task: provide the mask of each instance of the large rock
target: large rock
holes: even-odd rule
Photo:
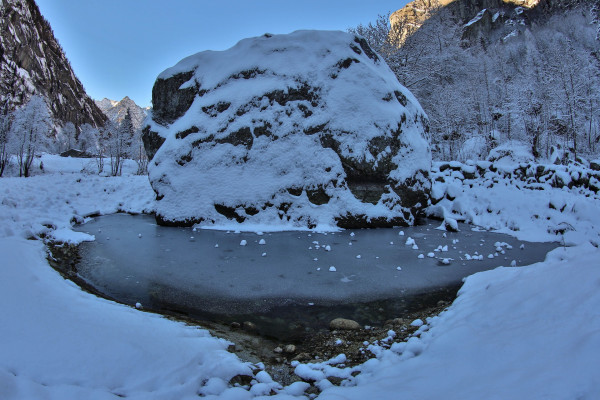
[[[342,32],[299,31],[286,35],[266,35],[241,41],[231,49],[219,52],[207,51],[188,57],[159,75],[153,89],[153,110],[146,121],[143,139],[150,159],[149,178],[157,197],[157,218],[161,223],[178,225],[221,224],[229,220],[273,224],[290,224],[313,227],[320,224],[346,227],[411,225],[428,200],[431,159],[426,115],[410,92],[400,85],[384,61],[371,50],[363,38]]]

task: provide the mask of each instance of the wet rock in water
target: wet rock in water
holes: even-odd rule
[[[279,347],[276,347],[273,351],[274,353],[278,353],[278,354],[283,352],[283,349],[282,348],[278,346]]]
[[[254,323],[249,321],[245,321],[244,323],[243,321],[242,328],[246,331],[251,332],[255,332],[257,331],[257,327]]]
[[[384,62],[361,37],[342,32],[320,31],[299,31],[286,35],[269,35],[243,40],[229,50],[218,52],[202,52],[184,59],[158,76],[153,89],[153,111],[147,119],[143,137],[147,155],[153,157],[149,165],[149,178],[157,197],[157,221],[166,225],[211,224],[232,221],[283,222],[311,227],[321,223],[346,227],[366,227],[411,225],[429,200],[431,156],[426,115],[413,95],[400,84]]]
[[[283,349],[283,352],[288,354],[295,353],[296,351],[296,346],[292,344],[288,344],[290,345],[286,345]]]
[[[303,352],[298,354],[291,360],[296,361],[298,361],[303,362],[308,361],[312,358],[311,357],[308,353]]]
[[[361,327],[359,323],[353,320],[341,318],[336,318],[330,322],[330,329],[333,330],[356,330],[361,329]]]

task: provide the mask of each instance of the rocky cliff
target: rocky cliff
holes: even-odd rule
[[[548,3],[548,1],[540,0],[415,0],[390,15],[390,23],[395,36],[394,40],[401,44],[411,35],[417,31],[429,18],[432,14],[444,8],[452,18],[456,19],[458,23],[463,24],[464,28],[463,40],[472,40],[486,35],[495,28],[509,26],[526,25],[528,18],[528,12],[542,3]]]
[[[0,7],[0,102],[8,101],[14,108],[24,103],[35,93],[44,96],[54,119],[60,126],[69,121],[78,126],[88,123],[95,126],[101,126],[107,118],[87,95],[81,83],[75,75],[61,47],[57,41],[49,24],[41,14],[34,0],[2,0]]]

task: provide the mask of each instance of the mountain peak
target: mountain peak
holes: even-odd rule
[[[111,100],[106,98],[100,101],[96,101],[96,103],[107,117],[111,120],[119,125],[129,110],[132,118],[132,122],[135,129],[139,129],[141,127],[142,123],[146,116],[146,110],[136,104],[132,99],[126,96],[119,101]]]

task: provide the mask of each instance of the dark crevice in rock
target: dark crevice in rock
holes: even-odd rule
[[[176,162],[181,166],[183,166],[190,162],[193,158],[192,156],[192,152],[190,150],[190,152],[180,157]]]
[[[303,114],[304,118],[307,118],[314,114],[313,113],[307,106],[303,104],[300,104],[299,103],[298,108]]]
[[[309,201],[313,204],[318,205],[328,204],[331,198],[322,187],[318,187],[315,189],[307,189],[306,192]]]
[[[256,126],[254,129],[254,136],[257,138],[261,136],[265,136],[269,137],[273,136],[271,130],[272,126],[269,122],[265,121],[262,126]]]
[[[379,228],[391,228],[397,226],[407,226],[407,222],[402,218],[392,218],[390,219],[382,217],[374,218],[370,218],[362,214],[355,215],[347,214],[347,215],[336,217],[336,225],[341,228],[346,229],[356,229]]]
[[[369,45],[365,39],[361,37],[355,36],[354,42],[358,43],[367,56],[371,59],[376,63],[380,62],[379,61],[379,58],[375,52],[371,49]]]
[[[386,190],[387,183],[383,182],[378,183],[376,182],[371,182],[355,180],[347,180],[347,186],[354,196],[356,198],[361,202],[366,203],[377,204]]]
[[[202,107],[202,111],[212,117],[216,117],[219,114],[225,111],[230,107],[231,103],[229,102],[223,102],[221,101],[216,104],[209,106]]]
[[[199,128],[195,126],[192,126],[192,127],[186,130],[178,132],[175,134],[176,139],[183,139],[189,135],[193,133],[195,133],[199,132]]]
[[[297,197],[301,195],[303,191],[304,190],[300,187],[295,187],[293,188],[288,188],[287,191],[290,194]]]
[[[253,69],[245,70],[231,76],[230,77],[229,79],[251,79],[263,74],[267,71],[256,68]]]
[[[350,48],[357,54],[359,55],[363,53],[362,52],[360,48],[356,45],[354,44],[350,44]]]
[[[156,213],[155,218],[158,225],[176,227],[191,227],[196,224],[203,222],[205,219],[201,217],[195,218],[189,218],[177,220],[171,220],[160,215]]]
[[[341,69],[345,69],[349,68],[352,64],[353,63],[359,63],[361,62],[357,59],[353,58],[347,58],[343,60],[342,60],[337,63],[336,62],[336,67],[341,70]]]
[[[338,154],[339,154],[339,147],[340,143],[334,138],[332,134],[328,133],[322,134],[319,139],[322,146],[322,147],[326,148],[330,148]]]
[[[248,207],[244,207],[244,211],[245,211],[247,215],[251,216],[255,215],[259,213],[259,210],[256,208],[252,206],[246,206]]]
[[[190,145],[195,148],[201,147],[200,146],[204,143],[209,143],[213,141],[214,139],[214,135],[210,135],[206,137],[201,139],[196,140]]]
[[[214,207],[217,212],[225,217],[230,220],[235,220],[239,223],[240,223],[244,222],[246,218],[244,216],[240,216],[237,212],[235,208],[227,206],[220,204],[214,204]]]
[[[231,144],[235,146],[242,145],[249,149],[252,147],[253,142],[254,138],[251,132],[249,127],[243,127],[238,130],[227,135],[226,137],[217,139],[214,141],[217,143],[227,143]]]
[[[396,98],[400,103],[402,106],[406,107],[406,106],[408,103],[408,101],[405,95],[398,91],[394,91],[394,94]]]
[[[327,125],[327,123],[309,127],[304,129],[304,134],[308,135],[312,135],[318,133],[324,132],[326,131],[325,129]]]
[[[272,103],[275,102],[282,106],[283,106],[292,101],[308,101],[313,107],[317,107],[319,98],[318,89],[311,86],[306,83],[302,83],[299,87],[295,88],[291,87],[287,88],[287,92],[281,90],[277,90],[264,94]]]

